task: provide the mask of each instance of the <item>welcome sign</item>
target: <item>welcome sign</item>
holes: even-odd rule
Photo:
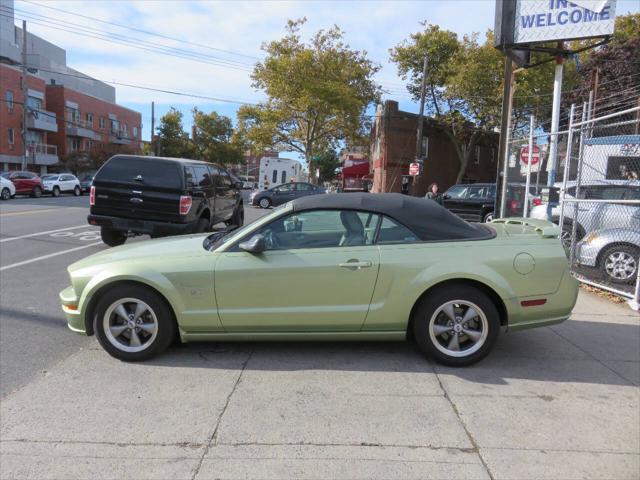
[[[515,9],[515,22],[513,36],[513,44],[526,44],[558,40],[564,40],[606,36],[613,34],[615,19],[615,0],[576,0],[572,2],[567,0],[518,0]]]

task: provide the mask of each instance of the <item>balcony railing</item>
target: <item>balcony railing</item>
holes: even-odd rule
[[[57,147],[56,145],[37,143],[27,143],[29,154],[33,154],[33,153],[37,154],[50,155],[57,155]]]
[[[126,132],[122,131],[115,131],[111,130],[110,133],[109,140],[111,143],[118,144],[122,144],[126,145],[131,144],[131,140]]]
[[[84,128],[88,129],[92,129],[93,127],[93,122],[89,122],[89,121],[78,118],[74,120],[75,119],[71,119],[67,118],[67,126]]]
[[[51,132],[57,132],[58,128],[56,118],[56,113],[44,110],[31,109],[27,118],[27,129],[40,130]]]

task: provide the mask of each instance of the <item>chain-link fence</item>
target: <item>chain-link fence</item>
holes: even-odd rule
[[[526,137],[523,133],[509,142],[509,163],[503,216],[522,216],[551,220],[562,228],[562,237],[573,272],[580,281],[608,290],[630,299],[632,304],[637,310],[640,275],[640,107],[589,119],[587,104],[580,108],[572,108],[564,120],[565,130],[553,135],[544,132],[544,126],[533,123]],[[557,153],[555,166],[550,154],[555,149]]]

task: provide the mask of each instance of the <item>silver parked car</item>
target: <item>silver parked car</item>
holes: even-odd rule
[[[593,231],[586,235],[583,240],[576,244],[576,260],[579,265],[598,268],[608,281],[619,284],[634,283],[637,277],[640,260],[640,229],[622,228],[613,228]]]
[[[581,240],[586,234],[596,230],[615,228],[629,228],[640,231],[640,205],[615,203],[616,200],[640,200],[640,181],[634,180],[629,181],[613,180],[608,180],[604,183],[580,185],[580,199],[610,200],[606,203],[579,203],[577,210],[576,240]],[[573,224],[574,208],[575,204],[567,202],[565,205],[562,238],[564,244],[569,245]],[[547,203],[541,203],[531,210],[531,218],[546,219]],[[566,197],[575,198],[576,185],[574,180],[567,183]],[[557,203],[552,205],[552,219],[553,223],[559,223],[560,207]],[[558,183],[553,188],[558,189],[562,185]]]

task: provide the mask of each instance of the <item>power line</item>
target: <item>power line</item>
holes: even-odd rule
[[[67,28],[58,24],[44,21],[28,15],[24,18],[31,23],[42,26],[42,27],[65,32],[80,36],[98,39],[104,41],[165,55],[176,58],[181,58],[207,64],[248,72],[252,71],[252,66],[234,61],[219,59],[215,57],[179,49],[120,35],[114,34],[107,32],[103,33],[95,29],[88,27],[78,26],[74,28]],[[14,18],[14,16],[1,13],[0,9],[0,16],[7,18]]]
[[[210,46],[172,37],[155,32],[144,30],[129,26],[92,17],[69,11],[32,1],[26,0],[20,0],[20,1],[40,7],[83,18],[96,22],[115,26],[133,31],[171,40],[198,47],[220,52],[252,59],[257,60],[261,59],[258,57],[254,56]]]

